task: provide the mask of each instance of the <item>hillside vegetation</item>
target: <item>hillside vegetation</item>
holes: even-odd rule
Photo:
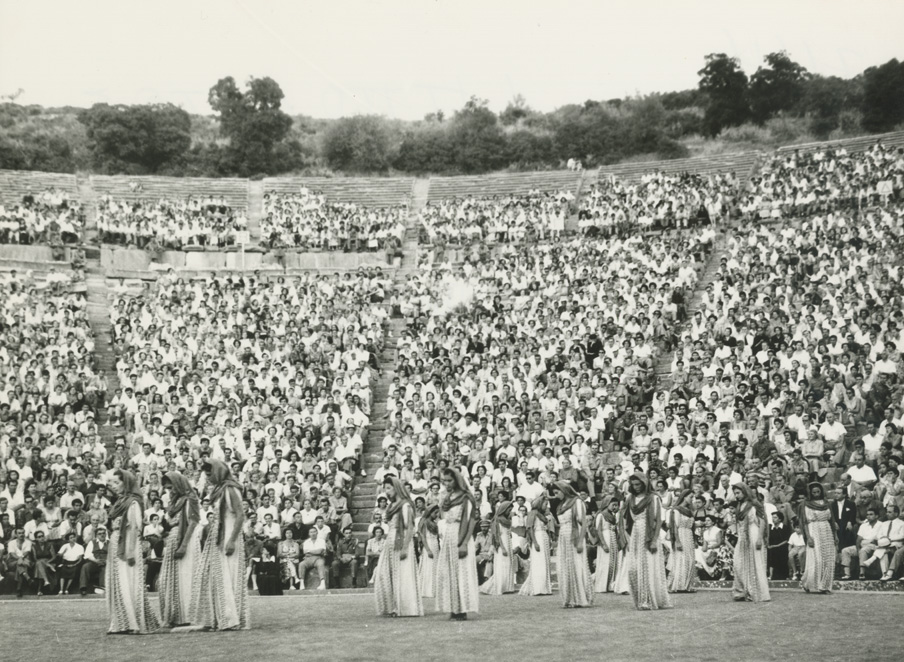
[[[562,168],[568,159],[578,159],[586,167],[630,161],[655,160],[771,148],[784,144],[848,137],[896,129],[904,123],[904,63],[892,60],[848,80],[812,74],[784,52],[767,54],[762,65],[748,78],[738,60],[722,53],[706,55],[696,89],[623,99],[595,100],[566,105],[546,114],[532,109],[524,98],[516,97],[498,114],[484,100],[473,97],[449,117],[440,110],[412,123],[368,114],[331,120],[289,115],[282,109],[283,91],[271,78],[250,79],[241,89],[231,77],[218,80],[208,92],[212,115],[192,115],[172,104],[129,106],[98,104],[86,109],[0,104],[0,168],[68,172],[213,176],[259,176],[292,173],[321,174],[476,174],[501,170],[529,170]]]

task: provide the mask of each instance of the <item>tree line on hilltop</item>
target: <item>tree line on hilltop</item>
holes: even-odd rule
[[[191,115],[173,104],[131,105],[96,104],[88,109],[50,109],[6,103],[0,105],[0,168],[70,172],[85,170],[106,174],[251,177],[294,172],[362,174],[476,174],[505,169],[522,170],[558,168],[573,157],[588,167],[635,158],[665,159],[689,156],[688,144],[721,144],[726,151],[772,146],[800,140],[814,140],[893,130],[904,122],[904,63],[894,59],[850,79],[812,74],[783,51],[766,55],[762,65],[748,77],[737,58],[719,52],[705,56],[697,89],[568,105],[547,113],[534,110],[518,95],[498,114],[485,101],[474,96],[450,116],[438,110],[413,123],[362,114],[331,121],[289,116],[282,107],[283,91],[272,78],[251,78],[242,89],[231,76],[217,81],[207,94],[213,116]]]

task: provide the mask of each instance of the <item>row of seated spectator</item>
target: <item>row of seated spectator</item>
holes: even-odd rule
[[[127,200],[106,195],[99,198],[97,205],[97,227],[99,239],[103,243],[129,245],[144,249],[180,249],[188,246],[209,247],[223,247],[236,244],[236,232],[247,230],[248,224],[244,210],[229,207],[224,199],[213,196],[190,196],[186,198],[172,199],[167,198]]]
[[[803,217],[816,213],[858,209],[900,198],[904,185],[904,147],[888,148],[880,140],[866,151],[850,153],[842,147],[827,147],[810,151],[777,152],[750,181],[749,190],[742,198],[739,206],[745,218],[776,219],[790,217]]]
[[[429,243],[450,244],[464,244],[487,241],[500,242],[513,242],[542,240],[561,236],[565,228],[565,220],[569,212],[569,203],[575,199],[571,191],[544,192],[534,190],[522,195],[495,195],[491,197],[472,196],[429,202],[420,215]]]
[[[408,211],[406,206],[394,206],[371,208],[353,203],[329,202],[322,192],[302,188],[298,193],[265,192],[264,197],[263,217],[261,221],[261,241],[263,245],[275,248],[285,248],[294,247],[306,250],[323,250],[352,252],[384,250],[399,245],[403,239]]]
[[[654,171],[644,175],[638,183],[626,184],[614,179],[607,179],[594,183],[582,196],[578,225],[582,232],[591,236],[598,233],[605,236],[631,230],[682,228],[700,224],[716,223],[728,217],[736,202],[738,191],[738,180],[734,173],[705,176],[685,173],[676,176]]]
[[[21,202],[12,204],[0,204],[0,244],[48,244],[53,245],[62,243],[71,244],[80,242],[84,227],[85,219],[81,203],[71,197],[65,192],[55,188],[50,188],[37,193],[27,192],[22,198]]]

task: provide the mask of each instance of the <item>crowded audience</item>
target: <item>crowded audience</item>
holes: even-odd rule
[[[247,230],[248,222],[243,209],[236,209],[228,206],[224,199],[213,196],[191,196],[181,199],[160,198],[156,199],[124,200],[105,195],[97,200],[97,229],[100,242],[132,246],[138,248],[179,249],[190,246],[220,248],[236,244],[236,232]]]
[[[543,192],[536,190],[523,195],[498,195],[490,197],[470,196],[429,202],[422,212],[421,219],[426,237],[430,243],[459,245],[484,242],[498,242],[502,243],[554,239],[561,236],[565,228],[565,220],[569,212],[569,203],[574,200],[574,194],[569,191]]]
[[[408,211],[407,206],[367,207],[353,203],[328,202],[324,194],[303,187],[298,193],[281,193],[272,190],[264,194],[263,213],[261,221],[261,244],[273,248],[299,248],[305,250],[321,250],[355,252],[384,250],[400,244],[403,238]]]
[[[904,147],[888,148],[879,140],[866,151],[850,153],[843,147],[826,147],[802,152],[798,150],[777,152],[750,181],[748,192],[743,196],[739,207],[746,219],[775,219],[807,216],[811,214],[857,210],[874,205],[887,205],[890,201],[899,200],[904,189]]]
[[[726,219],[734,207],[738,191],[738,182],[735,174],[719,174],[707,177],[686,173],[674,175],[656,172],[645,174],[637,184],[627,184],[615,179],[604,179],[596,182],[582,194],[582,201],[578,216],[578,225],[582,233],[592,236],[598,234],[604,236],[632,230],[657,230],[688,227],[703,224],[715,224]]]
[[[37,193],[28,192],[18,204],[0,203],[0,244],[71,244],[81,242],[85,219],[81,203],[65,192],[53,187]]]

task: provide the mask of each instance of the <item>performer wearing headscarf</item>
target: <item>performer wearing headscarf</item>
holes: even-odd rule
[[[547,494],[542,493],[531,502],[531,510],[526,518],[525,527],[530,557],[528,574],[518,594],[527,596],[538,595],[548,595],[552,594],[550,570],[550,544],[548,531],[549,517]]]
[[[767,601],[771,600],[768,583],[767,562],[767,529],[764,507],[750,487],[743,483],[738,483],[733,488],[737,506],[737,541],[734,552],[734,581],[732,591],[734,601]]]
[[[479,612],[479,596],[473,532],[479,514],[476,502],[460,472],[446,467],[443,471],[441,478],[445,493],[440,505],[442,516],[440,554],[437,561],[436,610],[450,612],[452,620],[467,620],[467,612]]]
[[[385,534],[386,542],[380,555],[374,576],[376,610],[378,615],[397,616],[423,616],[423,607],[421,598],[414,544],[414,529],[415,507],[408,492],[399,478],[394,475],[388,475],[384,482],[384,490],[389,502],[385,517]]]
[[[498,595],[514,592],[515,569],[512,545],[511,514],[512,515],[513,502],[507,498],[496,503],[495,513],[491,523],[491,531],[494,550],[493,567],[493,574],[480,587],[480,592],[485,594]]]
[[[805,566],[801,586],[805,592],[815,591],[824,594],[830,592],[834,576],[837,541],[836,523],[831,513],[829,504],[826,500],[823,486],[817,482],[813,482],[808,485],[808,498],[799,505],[798,517],[803,537],[806,543]]]
[[[440,545],[437,519],[439,512],[439,504],[430,504],[425,510],[418,527],[419,538],[421,542],[421,555],[418,570],[419,583],[422,597],[433,598],[435,597],[437,559],[439,554]]]
[[[557,514],[560,528],[558,542],[557,572],[564,608],[591,606],[593,601],[592,583],[586,551],[585,534],[585,526],[586,506],[568,481],[558,481],[553,484],[554,495],[559,502]]]
[[[677,497],[674,507],[670,510],[669,524],[671,543],[671,552],[667,565],[669,571],[668,588],[669,592],[695,592],[692,585],[696,579],[695,548],[693,534],[693,527],[694,521],[689,502],[692,496],[691,490],[686,490]]]
[[[208,532],[198,568],[199,580],[194,583],[197,594],[193,600],[190,620],[193,625],[215,630],[250,629],[250,612],[245,575],[244,542],[242,533],[244,516],[242,504],[242,488],[232,475],[228,466],[220,460],[210,459],[203,467],[212,488],[210,495],[211,511],[208,518]]]
[[[158,618],[151,609],[147,594],[145,575],[146,569],[141,543],[143,523],[143,498],[137,478],[132,472],[120,469],[115,472],[109,483],[109,487],[118,497],[109,514],[111,534],[106,573],[106,600],[110,621],[108,634],[126,633],[135,634],[151,632],[159,628]]]
[[[615,585],[620,567],[624,563],[623,555],[618,546],[618,533],[617,514],[619,506],[618,500],[608,495],[600,503],[600,510],[595,519],[595,528],[597,540],[597,546],[596,566],[593,579],[594,583],[594,592],[603,593],[616,590]]]
[[[660,550],[659,532],[662,524],[661,504],[658,496],[652,493],[647,476],[638,472],[629,477],[629,494],[624,503],[619,523],[620,544],[626,551],[625,557],[631,594],[637,610],[653,610],[673,607],[668,594],[663,556]]]
[[[168,628],[188,624],[191,611],[191,602],[194,596],[193,587],[196,566],[201,556],[200,502],[197,494],[188,479],[176,470],[165,474],[163,482],[172,486],[172,494],[170,506],[167,512],[167,519],[172,527],[166,540],[158,588],[162,624]]]

